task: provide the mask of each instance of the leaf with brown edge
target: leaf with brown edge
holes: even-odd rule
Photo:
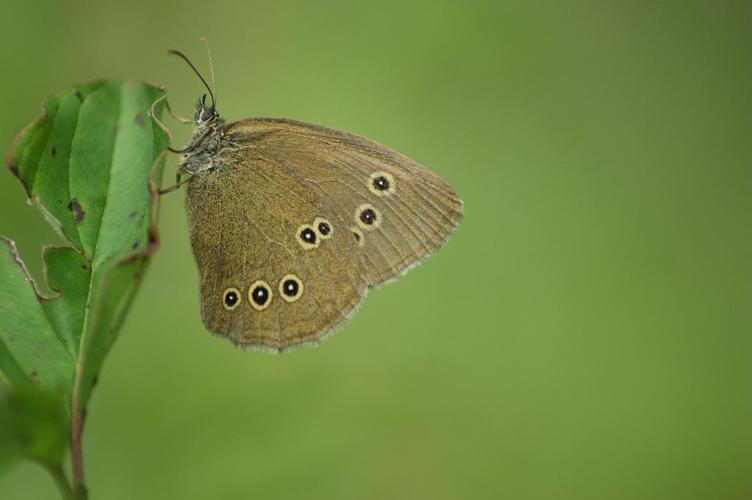
[[[0,373],[14,394],[41,401],[63,401],[59,413],[65,431],[80,432],[85,409],[107,353],[114,342],[157,243],[156,220],[158,200],[156,185],[161,178],[168,135],[151,117],[152,107],[158,116],[162,113],[164,89],[145,83],[98,81],[59,91],[43,100],[43,115],[19,133],[6,158],[8,169],[20,179],[31,202],[38,207],[56,230],[71,244],[67,247],[46,247],[43,255],[46,285],[56,293],[49,298],[41,295],[12,241],[0,236]],[[59,449],[37,444],[35,450],[25,449],[25,454],[41,462],[45,450]],[[55,426],[40,426],[40,430],[49,433]],[[51,452],[45,459],[55,462]]]

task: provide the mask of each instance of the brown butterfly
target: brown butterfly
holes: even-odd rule
[[[215,93],[185,55],[176,51],[169,51],[185,59],[207,88],[212,104],[206,104],[206,93],[198,102],[193,113],[194,134],[184,150],[178,169],[178,183],[162,192],[168,192],[180,186],[180,173],[188,173],[186,207],[192,245],[201,280],[201,315],[208,330],[238,345],[279,352],[320,341],[352,315],[369,290],[400,276],[437,250],[447,239],[463,216],[462,202],[450,185],[420,164],[367,138],[317,125],[285,119],[253,118],[227,123],[217,114]]]

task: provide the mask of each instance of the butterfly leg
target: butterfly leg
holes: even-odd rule
[[[180,122],[184,124],[191,124],[194,122],[191,120],[183,117],[179,115],[171,109],[171,107],[169,103],[169,101],[165,101],[166,108],[169,114],[175,119]]]
[[[176,190],[183,184],[189,180],[193,175],[188,175],[185,179],[181,179],[181,173],[183,172],[179,169],[176,173],[176,183],[164,189],[160,189],[159,192],[160,195],[166,194]]]

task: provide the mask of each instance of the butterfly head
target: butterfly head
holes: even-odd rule
[[[219,114],[215,106],[213,99],[210,105],[207,105],[206,100],[207,96],[205,93],[198,101],[194,108],[193,117],[193,122],[196,128],[202,128],[209,124],[214,122],[219,119]]]

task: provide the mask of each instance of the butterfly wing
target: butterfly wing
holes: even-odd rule
[[[187,189],[186,205],[193,249],[200,273],[202,318],[208,329],[240,345],[280,351],[293,347],[318,341],[349,316],[366,292],[367,281],[360,260],[349,258],[359,247],[347,232],[337,230],[346,224],[325,206],[318,206],[314,193],[270,162],[247,151],[228,151],[223,156],[224,168],[192,178]],[[323,220],[331,229],[325,236],[318,226]],[[301,238],[302,231],[307,235],[314,234],[313,244]],[[294,290],[295,294],[285,295],[285,282]],[[228,301],[228,294],[234,294],[236,298]],[[266,301],[261,291],[266,288]],[[262,294],[254,298],[254,290]]]
[[[291,120],[256,118],[232,123],[225,129],[225,136],[243,152],[261,157],[292,177],[314,195],[319,206],[328,206],[332,213],[341,214],[346,230],[359,245],[356,254],[363,263],[369,286],[375,286],[399,276],[437,250],[447,239],[462,218],[462,203],[453,188],[425,167],[387,147],[359,136],[316,125]]]

